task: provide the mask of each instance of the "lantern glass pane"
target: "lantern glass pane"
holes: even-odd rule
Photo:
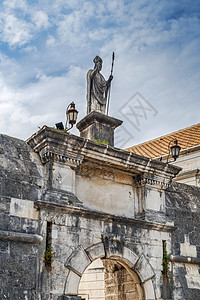
[[[73,115],[74,117],[73,111],[70,111],[69,114],[69,122],[73,121]]]
[[[173,147],[171,148],[172,156],[173,158],[176,154],[176,152],[175,147]]]
[[[74,121],[78,120],[77,119],[77,116],[78,114],[75,110],[74,113]]]

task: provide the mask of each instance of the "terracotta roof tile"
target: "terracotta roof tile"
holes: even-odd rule
[[[180,130],[157,138],[128,148],[126,150],[134,153],[140,155],[145,156],[151,158],[153,158],[168,154],[169,152],[168,146],[170,141],[174,139],[177,139],[179,144],[181,148],[181,150],[196,146],[200,144],[200,123],[194,125]]]

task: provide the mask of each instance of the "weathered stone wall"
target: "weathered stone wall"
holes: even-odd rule
[[[166,212],[174,221],[176,229],[172,235],[172,255],[174,256],[173,265],[173,272],[174,280],[172,288],[173,288],[174,299],[184,299],[191,300],[200,298],[200,276],[199,272],[200,256],[200,189],[182,184],[175,183],[166,191]],[[185,257],[190,259],[184,261],[184,259],[177,261],[176,256]],[[194,263],[190,262],[194,261]]]
[[[169,288],[170,299],[190,300],[199,297],[199,284],[198,261],[200,249],[199,222],[199,189],[175,184],[168,188],[172,176],[179,171],[175,167],[136,156],[83,139],[51,129],[44,128],[29,141],[30,147],[25,142],[2,135],[0,137],[0,264],[0,299],[35,299],[42,300],[77,299],[79,283],[86,267],[99,258],[116,260],[116,263],[122,263],[137,274],[146,300],[159,299],[167,299],[162,292]],[[173,253],[170,284],[165,285],[162,274],[163,252],[163,241],[166,241],[167,253]],[[44,255],[50,246],[52,258],[50,265],[44,262]],[[173,221],[177,227],[176,231],[173,225]],[[185,262],[189,257],[190,261]]]
[[[41,174],[41,167],[40,162],[35,155],[32,156],[30,147],[24,142],[4,135],[0,135],[0,299],[28,299],[32,300],[36,299],[38,279],[38,244],[41,238],[37,236],[38,230],[38,213],[33,207],[33,202],[40,198],[44,180],[45,180]]]

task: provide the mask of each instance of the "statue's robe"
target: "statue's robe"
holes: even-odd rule
[[[109,87],[108,83],[104,78],[102,74],[98,72],[94,74],[93,75],[94,70],[89,70],[87,74],[87,114],[94,110],[105,114],[107,98]]]

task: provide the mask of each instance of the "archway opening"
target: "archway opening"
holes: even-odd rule
[[[135,272],[122,262],[115,259],[97,259],[87,267],[81,278],[79,286],[78,293],[82,300],[132,300],[130,299],[139,300],[144,300],[144,294],[142,286],[139,278]]]

